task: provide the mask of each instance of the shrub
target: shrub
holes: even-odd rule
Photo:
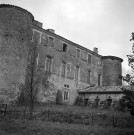
[[[56,100],[56,104],[61,105],[62,103],[62,92],[59,90],[57,90]]]
[[[75,100],[74,105],[82,105],[83,103],[83,99],[81,97],[77,96],[77,98]]]
[[[118,100],[120,101],[117,102],[117,110],[120,111],[124,111],[126,107],[125,99],[122,98]]]

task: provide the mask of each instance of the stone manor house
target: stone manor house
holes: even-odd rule
[[[14,93],[18,93],[25,84],[27,80],[28,73],[30,70],[29,65],[31,65],[29,51],[32,46],[36,46],[36,59],[34,64],[36,68],[34,71],[36,75],[34,77],[35,83],[38,90],[37,95],[38,101],[43,102],[55,102],[57,93],[57,91],[60,91],[62,95],[62,103],[69,104],[73,104],[75,100],[78,95],[85,99],[90,99],[94,100],[96,98],[103,100],[110,98],[114,100],[121,98],[122,94],[120,87],[122,84],[121,76],[122,74],[122,68],[121,64],[123,60],[121,58],[114,56],[103,56],[98,53],[98,48],[93,48],[93,50],[90,50],[63,37],[56,34],[53,29],[42,29],[42,23],[35,20],[32,14],[26,10],[16,6],[2,4],[0,7],[0,98],[7,98],[5,99],[15,98]]]

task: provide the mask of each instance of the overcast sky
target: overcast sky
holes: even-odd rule
[[[54,29],[55,33],[83,46],[93,51],[93,47],[97,47],[99,51],[99,55],[100,54],[104,56],[107,55],[111,55],[119,57],[123,59],[124,61],[122,65],[123,69],[123,74],[128,73],[128,64],[126,54],[130,54],[132,46],[132,40],[130,43],[131,34],[134,30],[134,0],[0,0],[0,3],[11,4],[19,6],[31,12],[37,21],[43,22],[43,29]]]

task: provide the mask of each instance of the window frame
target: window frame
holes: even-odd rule
[[[76,58],[81,59],[81,49],[77,48],[76,49]],[[79,50],[79,57],[77,57],[78,55],[77,51],[78,52],[77,50]]]
[[[62,52],[64,53],[68,53],[68,44],[64,43],[62,45]],[[65,50],[67,51],[63,51],[64,49],[64,45],[66,45],[66,49]]]
[[[52,72],[52,66],[53,60],[51,56],[46,56],[45,65],[45,71],[47,72]],[[50,62],[49,71],[47,69],[47,62],[49,58],[50,60]]]
[[[75,68],[74,80],[78,80],[77,81],[79,80],[79,76],[80,72],[79,74],[80,70],[80,68],[81,67],[77,66]],[[77,75],[77,79],[76,76],[76,69],[78,69]]]
[[[87,79],[87,83],[90,84],[91,84],[91,70],[87,70],[88,73],[87,76],[88,74]]]
[[[63,91],[63,100],[65,101],[69,101],[69,90],[67,89]]]
[[[87,62],[88,64],[92,64],[92,56],[89,52],[87,55]],[[91,56],[90,63],[89,62],[89,56],[88,58],[89,54]]]
[[[67,67],[67,63],[66,62],[62,62],[61,65],[61,77],[65,78],[66,77]],[[62,69],[64,63],[65,66],[64,71],[64,75],[62,74],[63,70],[62,71],[63,67]]]
[[[50,36],[48,36],[48,41],[47,46],[51,48],[54,46],[54,38]],[[52,45],[50,45],[50,41],[52,41]],[[51,39],[53,40],[50,40]]]
[[[100,85],[101,87],[101,74],[99,72],[97,80],[99,82],[97,82],[99,87]]]
[[[72,64],[70,63],[66,63],[66,75],[68,78],[71,73],[71,68]],[[68,71],[68,67],[69,65],[69,69]]]
[[[34,40],[34,34],[35,32],[39,33],[40,36],[39,41],[38,43],[41,44],[41,40],[42,32],[38,30],[33,28],[32,31],[32,42],[36,42]]]

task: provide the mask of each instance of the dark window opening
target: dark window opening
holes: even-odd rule
[[[68,91],[64,91],[64,98],[63,96],[64,101],[68,101],[69,97],[69,92]]]
[[[98,86],[100,86],[101,79],[101,75],[99,73],[98,75]]]
[[[79,68],[80,67],[76,66],[75,75],[75,80],[78,80],[79,74]]]
[[[76,49],[76,57],[79,58],[80,58],[80,49]]]
[[[53,47],[54,46],[53,39],[52,37],[49,37],[48,44],[49,47]]]
[[[65,89],[66,88],[69,88],[69,85],[68,84],[64,84]]]
[[[92,57],[89,53],[88,55],[88,64],[91,64],[91,59]]]
[[[50,57],[46,57],[46,70],[47,72],[51,72],[52,62],[52,58]]]
[[[91,75],[91,71],[88,71],[87,74],[87,83],[90,84]]]
[[[67,52],[67,44],[63,44],[63,52]]]

